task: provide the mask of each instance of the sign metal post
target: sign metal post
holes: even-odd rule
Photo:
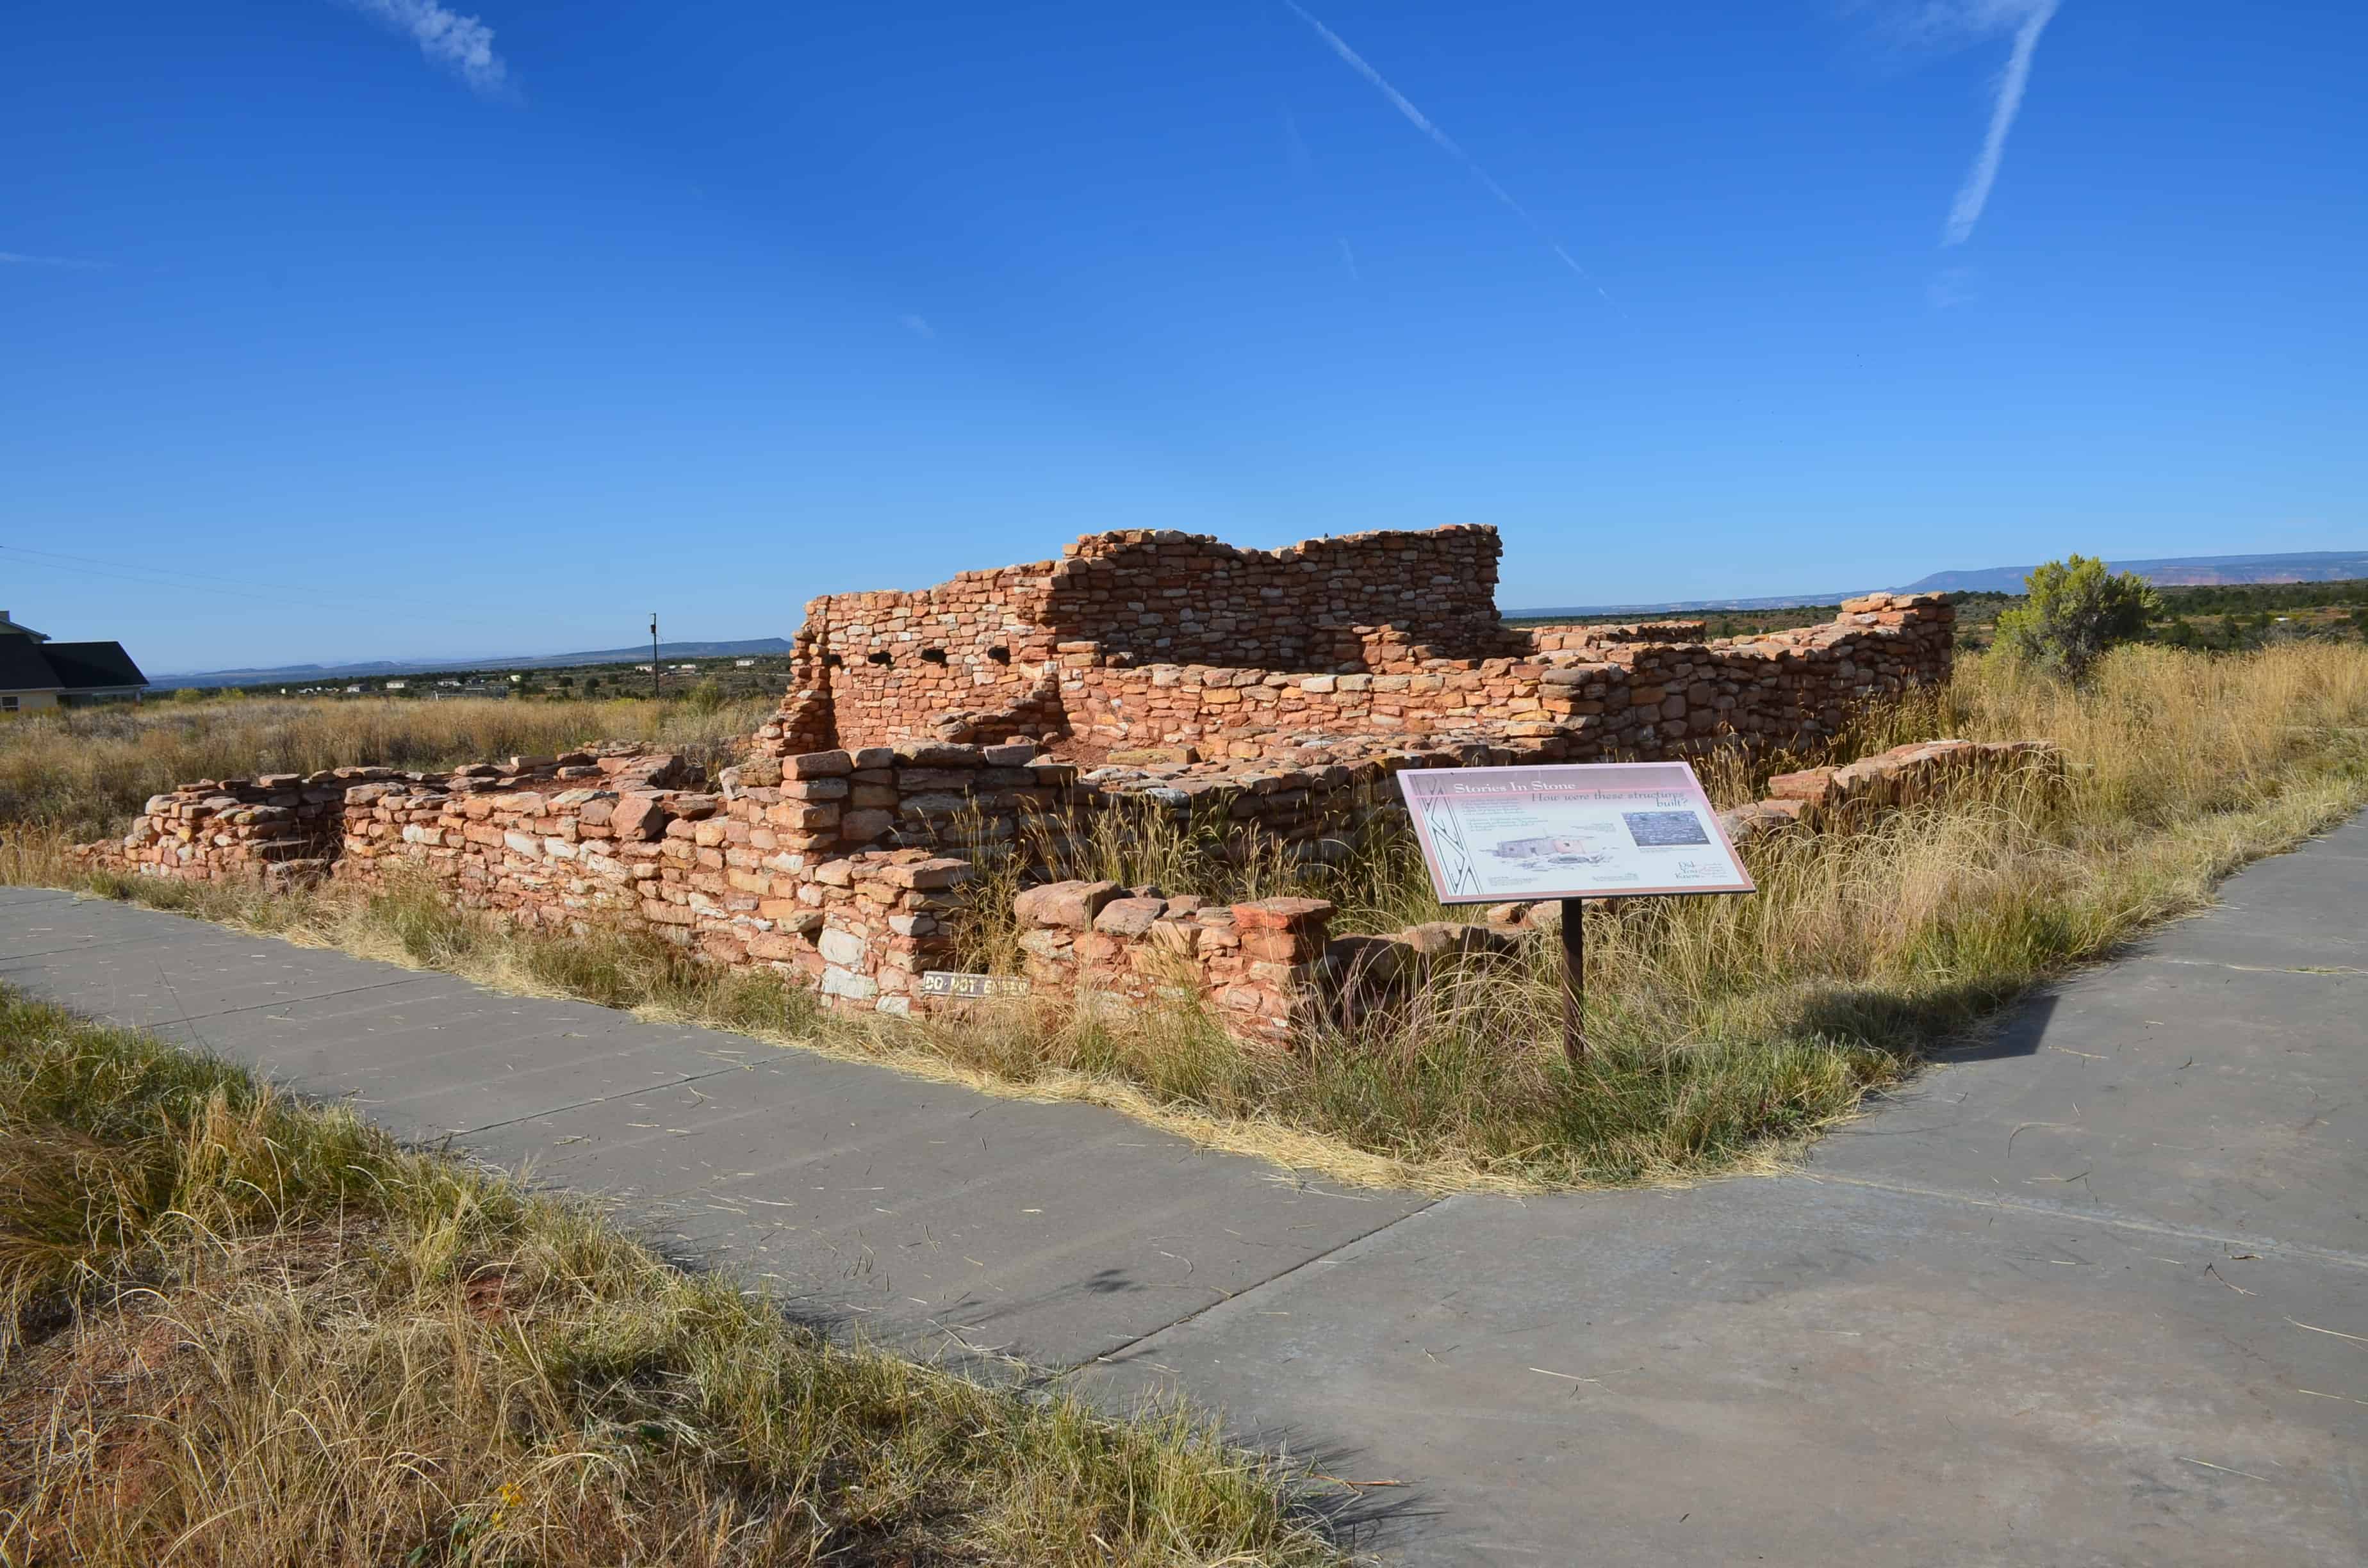
[[[1519,766],[1507,767],[1405,770],[1396,775],[1438,897],[1447,904],[1560,900],[1563,956],[1562,1017],[1565,1053],[1575,1065],[1586,1057],[1583,898],[1748,893],[1757,890],[1689,764],[1667,762]]]
[[[1584,960],[1583,901],[1576,896],[1561,899],[1560,938],[1565,960],[1562,996],[1565,1054],[1574,1066],[1583,1061],[1587,1052],[1584,1016]]]

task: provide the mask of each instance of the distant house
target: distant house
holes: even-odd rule
[[[15,622],[5,610],[0,610],[0,714],[53,708],[63,703],[126,697],[136,699],[150,682],[117,642],[58,642],[39,631]]]
[[[742,668],[751,668],[756,666],[757,661],[753,658],[741,658],[734,660],[735,667]]]

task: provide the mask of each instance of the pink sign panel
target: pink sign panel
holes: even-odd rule
[[[1691,767],[1681,761],[1406,770],[1395,775],[1417,832],[1435,890],[1443,903],[1490,903],[1554,898],[1752,892],[1756,890]]]

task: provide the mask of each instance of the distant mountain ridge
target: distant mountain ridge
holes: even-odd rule
[[[2208,586],[2260,584],[2337,581],[2368,578],[2368,551],[2312,551],[2302,552],[2108,561],[2114,572],[2132,571],[2157,586]],[[1873,589],[1862,587],[1843,591],[1784,596],[1535,608],[1508,611],[1508,619],[1529,619],[1557,616],[1674,613],[1679,612],[1770,609],[1833,603]],[[2022,592],[2032,565],[1939,572],[1889,592]]]
[[[2368,577],[2368,551],[2315,551],[2249,555],[2206,556],[2108,562],[2115,572],[2133,572],[2157,586],[2211,586],[2258,584],[2336,581]],[[1930,592],[1988,591],[2021,592],[2032,566],[1936,573],[1909,585],[1903,591]]]
[[[331,665],[319,664],[158,674],[151,685],[239,686],[352,680],[453,670],[506,670],[649,662],[652,651],[646,645],[539,656],[416,661],[374,661]],[[658,660],[784,655],[793,650],[791,642],[776,637],[744,641],[660,642],[657,652]]]

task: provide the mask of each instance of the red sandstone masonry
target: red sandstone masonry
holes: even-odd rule
[[[1942,598],[1876,595],[1848,602],[1834,623],[1758,638],[1701,642],[1699,622],[1507,631],[1492,606],[1498,543],[1492,528],[1319,540],[1275,552],[1235,551],[1201,536],[1137,532],[1087,536],[1056,562],[968,574],[918,594],[840,595],[815,601],[797,641],[803,682],[712,792],[672,758],[618,748],[426,774],[376,768],[203,783],[154,799],[121,845],[91,846],[91,858],[146,874],[205,880],[261,874],[379,885],[395,874],[428,877],[462,905],[561,930],[611,925],[655,931],[720,964],[769,967],[813,983],[834,1007],[901,1013],[928,1006],[916,976],[952,964],[951,920],[982,846],[1019,844],[1121,802],[1305,843],[1395,809],[1383,781],[1400,768],[1691,756],[1718,744],[1789,745],[1836,733],[1858,703],[1946,676],[1954,613]],[[1316,1008],[1443,944],[1462,950],[1473,927],[1326,942],[1327,906],[1215,908],[1154,890],[1024,894],[1030,970],[1043,984],[1141,1003],[1165,992],[1204,998],[1248,1037],[1281,1040]],[[1043,750],[1048,740],[1110,761],[1088,769]]]
[[[1060,561],[963,574],[929,590],[832,595],[812,601],[796,642],[797,688],[770,740],[786,755],[825,738],[844,744],[875,744],[909,737],[966,739],[1058,733],[1060,714],[1045,676],[1064,667],[1222,659],[1281,669],[1360,669],[1375,656],[1482,656],[1507,644],[1493,600],[1499,545],[1494,528],[1461,526],[1427,532],[1372,532],[1311,540],[1273,551],[1239,550],[1205,536],[1141,529],[1087,536],[1066,548]]]

